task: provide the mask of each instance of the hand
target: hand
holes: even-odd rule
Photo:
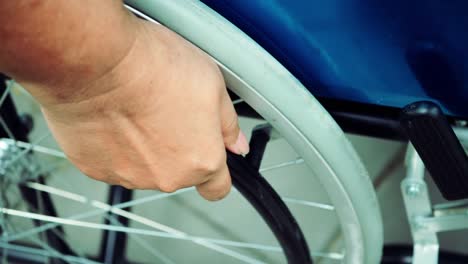
[[[200,194],[208,200],[218,200],[227,195],[231,186],[230,176],[226,163],[226,148],[237,154],[246,154],[249,148],[244,135],[239,129],[237,116],[227,93],[222,75],[214,62],[203,52],[180,37],[161,26],[142,21],[137,21],[134,29],[138,30],[136,39],[127,55],[110,71],[89,84],[88,90],[92,88],[104,92],[87,97],[85,93],[79,93],[75,99],[43,105],[43,111],[52,132],[69,159],[85,174],[98,180],[132,189],[156,189],[166,192],[172,192],[185,187],[195,186]]]

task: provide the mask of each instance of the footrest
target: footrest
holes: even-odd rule
[[[406,133],[410,141],[423,161],[426,167],[443,196],[449,200],[463,199],[468,198],[468,159],[464,150],[453,131],[442,111],[434,102],[422,101],[407,105],[402,111],[400,122]]]

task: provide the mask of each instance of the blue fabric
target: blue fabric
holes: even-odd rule
[[[307,0],[202,0],[208,5],[240,28],[272,54],[286,67],[316,96],[387,106],[400,107],[417,100],[430,100],[438,102],[448,114],[468,117],[468,1],[462,0]]]

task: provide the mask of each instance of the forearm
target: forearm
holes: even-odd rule
[[[13,1],[0,1],[0,38],[2,42],[0,46],[0,72],[4,72],[27,86],[29,91],[41,101],[60,99],[67,100],[67,97],[79,93],[78,89],[86,89],[87,84],[111,71],[126,55],[130,50],[135,38],[134,20],[129,13],[125,11],[120,0],[15,0]]]

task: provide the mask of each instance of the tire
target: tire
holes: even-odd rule
[[[243,99],[277,130],[293,147],[313,171],[328,194],[338,214],[345,242],[345,263],[378,263],[381,257],[383,238],[382,221],[376,196],[370,179],[358,156],[340,128],[328,113],[300,82],[269,54],[251,39],[228,21],[198,1],[186,0],[171,1],[161,0],[127,0],[126,4],[161,23],[182,36],[203,50],[215,59],[222,70],[228,87]]]

